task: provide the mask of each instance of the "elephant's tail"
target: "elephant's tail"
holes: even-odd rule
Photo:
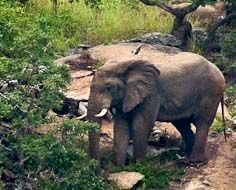
[[[221,102],[222,117],[222,119],[224,130],[223,129],[224,134],[225,142],[227,142],[226,131],[226,124],[225,120],[224,107],[224,95],[222,95]]]

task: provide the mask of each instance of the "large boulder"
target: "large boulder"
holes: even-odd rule
[[[152,32],[154,33],[149,33],[145,34],[140,37],[135,38],[128,40],[123,41],[126,42],[130,42],[130,43],[134,42],[138,42],[151,44],[167,46],[174,47],[181,47],[182,43],[181,41],[174,36],[170,34],[163,34],[159,32]]]

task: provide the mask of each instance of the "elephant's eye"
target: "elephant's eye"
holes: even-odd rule
[[[111,85],[107,85],[106,89],[109,91],[111,91],[112,88]]]

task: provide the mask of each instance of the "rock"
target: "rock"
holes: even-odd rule
[[[67,56],[76,55],[74,54],[79,54],[85,50],[89,50],[87,49],[91,48],[91,46],[86,44],[80,44],[78,48],[74,48],[67,50],[64,54],[65,58]]]
[[[54,61],[55,64],[60,65],[66,65],[66,63],[72,61],[77,60],[80,56],[80,54],[74,54],[76,55],[71,55],[64,57],[58,59]]]
[[[196,179],[191,181],[190,181],[188,185],[186,185],[188,186],[183,189],[185,190],[205,190],[206,188],[206,187],[200,180]]]
[[[60,65],[64,65],[68,66],[71,70],[93,70],[96,66],[98,64],[98,60],[91,57],[90,53],[87,51],[82,51],[78,54],[75,54],[71,55],[55,60],[55,64]]]
[[[232,129],[228,128],[227,128],[225,132],[226,135],[232,135],[233,131]]]
[[[174,36],[170,34],[164,34],[157,32],[152,32],[154,33],[149,33],[145,34],[142,36],[138,38],[134,38],[130,40],[126,40],[125,42],[139,42],[151,44],[155,44],[167,46],[176,47],[181,47],[181,41]]]
[[[136,172],[132,172],[122,171],[123,172],[113,173],[108,176],[108,181],[114,182],[120,189],[131,189],[140,181],[144,178],[144,177],[145,176],[140,173]]]
[[[208,180],[204,180],[202,183],[207,186],[210,186],[211,185],[209,181]]]
[[[207,38],[207,33],[205,29],[203,28],[193,28],[192,33],[192,38],[195,44],[196,44],[200,47],[203,47],[205,42]]]

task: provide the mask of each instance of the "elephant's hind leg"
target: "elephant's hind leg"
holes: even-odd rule
[[[196,132],[194,144],[192,152],[190,156],[189,157],[189,161],[195,163],[203,162],[207,161],[207,158],[205,152],[205,148],[206,146],[209,129],[214,119],[218,105],[218,103],[215,104],[204,108],[204,111],[200,112],[198,116],[194,118],[193,124],[196,126]]]
[[[194,142],[195,136],[192,130],[191,131],[191,126],[189,121],[187,120],[181,120],[173,122],[172,123],[177,129],[180,133],[182,137],[185,144],[185,152],[188,157],[191,154]]]
[[[126,154],[130,137],[129,130],[129,121],[121,116],[119,116],[115,118],[114,129],[114,144],[113,149],[114,163],[119,166],[123,166],[125,163],[127,155]]]

